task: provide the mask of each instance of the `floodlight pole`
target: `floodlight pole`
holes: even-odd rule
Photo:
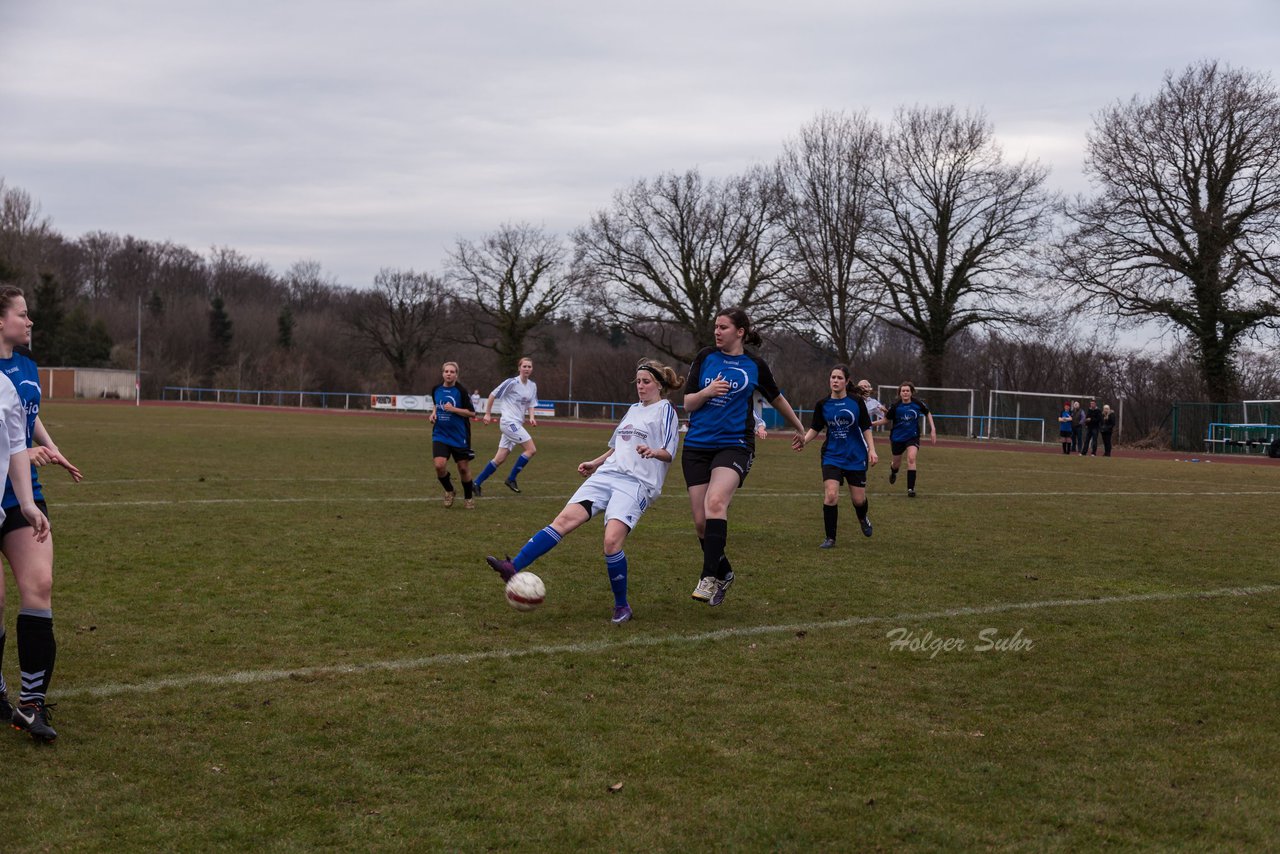
[[[142,343],[142,300],[140,291],[137,298],[137,328],[135,370],[135,405],[140,407],[141,397],[141,365]]]

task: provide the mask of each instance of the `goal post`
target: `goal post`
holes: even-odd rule
[[[1244,400],[1242,406],[1242,424],[1251,425],[1261,424],[1270,425],[1280,424],[1280,398],[1270,400]]]
[[[1098,400],[1097,395],[1085,394],[1028,392],[993,389],[989,391],[987,412],[981,432],[981,437],[989,440],[996,439],[1045,443],[1051,437],[1057,438],[1058,433],[1058,418],[1064,401],[1071,400]]]
[[[976,436],[976,390],[966,388],[918,387],[915,395],[925,402],[934,418],[938,433],[942,435],[970,437]],[[877,398],[886,408],[898,399],[899,385],[880,384],[877,388]]]

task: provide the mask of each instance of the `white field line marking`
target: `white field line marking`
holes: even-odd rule
[[[314,504],[376,502],[387,504],[398,503],[434,504],[440,502],[440,495],[418,495],[406,498],[398,498],[393,495],[378,495],[362,498],[355,495],[331,495],[318,498],[188,498],[178,499],[162,498],[149,501],[83,501],[58,503],[58,513],[80,507],[174,507],[180,504]],[[1232,492],[1128,492],[930,492],[928,498],[1059,498],[1065,495],[1087,495],[1092,498],[1123,497],[1127,495],[1144,495],[1175,498],[1199,495],[1280,495],[1280,489],[1254,489]],[[800,498],[821,498],[823,493],[815,488],[814,492],[769,492],[739,493],[732,498]],[[523,495],[520,499],[495,494],[493,498],[480,498],[479,501],[549,501],[566,502],[571,495]],[[906,495],[891,495],[878,493],[876,499],[901,498],[905,501]]]
[[[393,496],[341,496],[262,498],[180,499],[126,500],[83,502],[58,501],[57,512],[69,509],[82,508],[199,505],[339,503],[377,502],[384,503],[433,503],[441,501],[441,496],[433,494],[428,496],[397,497]],[[1245,490],[1235,491],[1207,490],[1203,491],[1126,491],[1122,492],[1072,491],[1036,492],[1032,491],[980,492],[928,492],[929,498],[1032,497],[1047,497],[1087,496],[1095,498],[1118,497],[1191,497],[1280,496],[1280,490]],[[734,498],[821,498],[821,489],[809,492],[739,492]],[[524,496],[518,498],[503,495],[479,498],[480,501],[566,501],[571,494]],[[905,494],[872,493],[878,500],[888,498],[905,498]],[[667,496],[673,500],[683,496]]]
[[[1049,600],[954,608],[930,612],[853,617],[829,621],[730,628],[691,634],[677,634],[530,647],[478,651],[467,653],[443,653],[415,658],[371,662],[355,665],[324,665],[282,670],[249,670],[218,674],[198,674],[165,678],[145,682],[62,688],[56,693],[63,698],[122,696],[152,693],[167,689],[198,686],[213,687],[255,684],[299,678],[411,670],[495,660],[509,660],[531,656],[578,655],[614,650],[683,644],[692,644],[765,635],[827,630],[886,623],[915,623],[931,620],[1067,607],[1084,607],[1115,604],[1176,601],[1184,599],[1238,597],[1280,592],[1280,584],[1211,590],[1139,594],[1081,599]]]

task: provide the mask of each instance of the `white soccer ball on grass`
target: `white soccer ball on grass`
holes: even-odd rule
[[[523,571],[516,573],[506,584],[505,595],[509,605],[519,611],[530,611],[541,605],[545,599],[546,591],[544,583],[541,578],[531,572]]]

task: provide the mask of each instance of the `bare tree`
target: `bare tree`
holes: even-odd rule
[[[780,232],[772,225],[779,194],[774,176],[762,169],[722,181],[705,180],[695,168],[682,174],[668,173],[651,180],[642,179],[615,194],[612,207],[594,214],[589,225],[574,232],[574,240],[583,274],[594,287],[594,306],[605,317],[629,333],[682,362],[691,362],[699,347],[712,342],[716,311],[735,304],[749,310],[756,325],[767,326],[777,321],[784,307],[780,285]]]
[[[888,136],[876,190],[877,218],[868,235],[867,265],[887,291],[877,311],[886,322],[919,340],[926,385],[943,385],[947,344],[959,332],[970,327],[1015,325],[1029,321],[1027,284],[1032,278],[1031,261],[1048,224],[1054,199],[1044,188],[1048,170],[1034,162],[1007,163],[993,137],[993,128],[982,113],[961,113],[953,107],[899,109]]]
[[[1239,385],[1235,359],[1242,337],[1266,326],[1276,327],[1280,307],[1280,95],[1268,77],[1202,61],[1177,75],[1167,72],[1160,92],[1151,99],[1134,98],[1103,110],[1087,140],[1086,171],[1100,191],[1094,198],[1076,200],[1068,214],[1075,227],[1059,258],[1058,271],[1094,303],[1116,312],[1123,319],[1156,320],[1185,334],[1192,345],[1207,393],[1218,400],[1234,399]]]
[[[61,239],[52,229],[49,219],[41,214],[41,207],[25,190],[15,187],[6,187],[4,180],[0,177],[0,277],[7,278],[30,293],[40,280],[40,274],[48,271],[47,257],[51,248],[50,244]]]
[[[786,324],[817,346],[834,351],[839,360],[850,364],[861,350],[875,318],[871,310],[879,300],[879,285],[859,262],[858,250],[867,223],[880,140],[879,128],[864,115],[824,112],[802,128],[797,138],[786,143],[776,167],[782,193],[779,220],[787,239],[782,248],[788,260],[783,288],[796,307]]]
[[[411,392],[418,370],[427,356],[443,322],[445,299],[441,283],[429,274],[383,268],[375,277],[373,290],[352,295],[356,303],[347,320],[356,335],[357,347],[382,357],[390,368],[398,392]]]
[[[491,344],[498,357],[500,369],[514,373],[530,332],[553,315],[576,292],[576,280],[567,262],[567,251],[559,238],[527,223],[503,225],[477,243],[459,239],[448,261],[448,277],[469,300],[468,308],[472,321],[469,340],[473,343]]]

